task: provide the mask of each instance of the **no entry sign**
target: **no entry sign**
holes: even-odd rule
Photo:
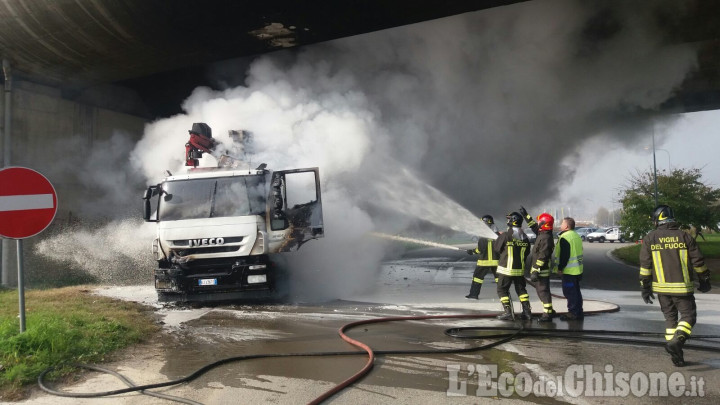
[[[54,187],[43,175],[31,169],[20,167],[9,167],[0,170],[0,236],[13,239],[23,239],[36,235],[44,230],[53,220],[57,211],[57,198]]]

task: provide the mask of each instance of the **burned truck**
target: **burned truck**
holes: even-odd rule
[[[298,250],[304,243],[324,236],[321,196],[318,168],[311,168],[271,171],[264,163],[253,169],[242,168],[242,160],[225,155],[219,157],[217,167],[196,167],[203,152],[213,152],[215,144],[209,126],[203,123],[195,123],[190,133],[191,138],[186,147],[186,166],[191,166],[185,173],[175,175],[169,174],[158,184],[149,186],[144,195],[144,220],[156,223],[157,234],[152,243],[152,253],[157,262],[157,267],[154,271],[154,282],[159,301],[166,302],[230,300],[248,298],[269,298],[275,295],[280,270],[274,254]]]

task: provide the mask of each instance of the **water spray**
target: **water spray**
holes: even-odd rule
[[[406,242],[435,247],[454,250],[463,250],[455,246],[417,239],[392,235],[377,232],[373,232],[369,234],[376,237],[398,241]]]

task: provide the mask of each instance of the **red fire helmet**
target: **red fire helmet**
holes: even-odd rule
[[[553,216],[547,213],[543,213],[537,216],[537,221],[541,230],[546,230],[550,231],[553,229],[554,225],[554,220]]]

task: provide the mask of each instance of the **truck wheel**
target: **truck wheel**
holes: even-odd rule
[[[605,242],[605,238],[604,237],[600,237],[599,241],[600,243],[604,243]]]

